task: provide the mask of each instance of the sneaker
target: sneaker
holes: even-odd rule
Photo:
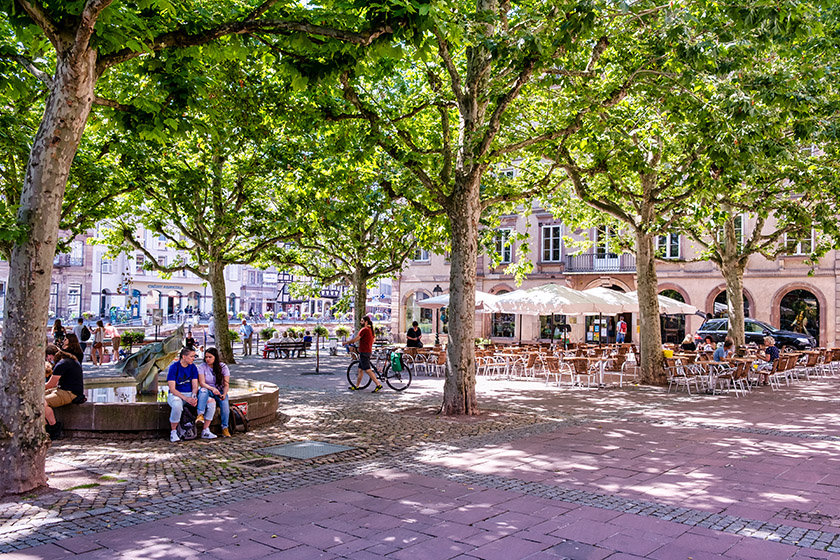
[[[355,386],[352,385],[348,387],[350,391],[355,391],[359,390],[359,388]]]
[[[231,437],[231,435],[228,428],[223,428],[222,432],[222,436],[227,438]]]
[[[174,443],[180,441],[180,439],[176,431],[172,430],[170,434],[170,442]]]
[[[377,387],[371,392],[375,393],[379,392],[383,387],[382,385],[377,385]]]
[[[195,421],[196,425],[203,425],[205,421],[204,414],[198,414]]]
[[[202,435],[201,434],[202,439],[215,439],[218,437],[208,430],[203,430]]]

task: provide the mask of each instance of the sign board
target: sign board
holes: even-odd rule
[[[265,271],[267,272],[263,272],[263,284],[276,284],[278,281],[278,274],[275,272],[269,272]]]
[[[159,326],[163,325],[163,309],[152,309],[152,324],[155,326]]]

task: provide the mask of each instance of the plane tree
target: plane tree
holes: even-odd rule
[[[55,252],[67,181],[93,107],[133,113],[147,136],[165,137],[178,124],[167,117],[179,114],[185,99],[179,94],[155,99],[144,97],[148,64],[157,64],[164,51],[216,61],[228,58],[250,37],[281,36],[284,55],[292,59],[302,52],[317,57],[319,64],[308,66],[308,74],[293,77],[300,86],[340,59],[345,64],[371,45],[392,40],[396,32],[412,30],[412,4],[380,2],[370,6],[327,2],[317,6],[275,0],[240,2],[193,0],[183,3],[100,0],[70,1],[0,0],[0,26],[4,31],[0,57],[5,69],[11,61],[40,81],[47,94],[41,119],[31,143],[14,222],[6,224],[15,241],[9,259],[10,270],[5,307],[3,359],[0,374],[0,493],[19,493],[45,484],[44,464],[47,442],[43,426],[42,362],[51,268]],[[121,97],[109,95],[111,91],[103,81],[120,73],[133,85]],[[0,86],[5,91],[8,81],[6,72],[0,72]],[[174,76],[167,81],[175,87],[187,76]]]
[[[272,76],[272,65],[224,63],[203,72],[204,92],[193,99],[191,111],[183,118],[189,125],[187,131],[162,144],[154,140],[146,141],[146,149],[135,154],[133,163],[143,171],[144,179],[141,187],[122,198],[120,212],[110,219],[105,239],[115,253],[122,250],[143,255],[146,268],[168,275],[190,273],[206,281],[212,290],[212,309],[216,326],[216,343],[225,362],[234,363],[229,332],[224,270],[226,266],[249,264],[263,259],[278,243],[290,239],[297,231],[297,222],[308,219],[287,203],[282,186],[293,180],[303,152],[302,139],[286,136],[284,123],[291,118],[288,107],[294,106],[292,89]],[[164,260],[148,249],[143,238],[136,236],[140,226],[162,237],[178,256]]]
[[[446,414],[478,414],[475,394],[475,356],[473,340],[474,300],[479,232],[483,212],[495,204],[548,193],[571,176],[557,173],[562,166],[568,174],[576,164],[566,157],[571,137],[618,106],[638,83],[669,79],[676,72],[667,65],[678,58],[702,58],[702,48],[697,48],[695,30],[701,25],[726,27],[726,42],[751,25],[778,25],[786,15],[775,7],[750,6],[742,10],[700,0],[674,4],[548,1],[533,6],[493,0],[479,0],[470,3],[442,2],[434,5],[424,33],[394,46],[394,51],[377,59],[376,65],[356,64],[341,75],[337,95],[319,101],[326,117],[347,123],[348,128],[367,137],[416,178],[416,184],[391,194],[408,200],[420,211],[445,212],[451,237],[449,340],[443,410]],[[525,173],[512,182],[494,180],[494,172],[521,158]],[[651,343],[643,353],[651,357],[646,369],[653,373],[656,357]],[[711,35],[701,38],[712,42],[718,38]]]

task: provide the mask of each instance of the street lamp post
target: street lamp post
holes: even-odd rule
[[[440,323],[440,308],[436,308],[436,321],[435,344],[436,346],[440,345],[439,331]],[[435,297],[439,296],[443,293],[443,289],[438,284],[432,290]]]

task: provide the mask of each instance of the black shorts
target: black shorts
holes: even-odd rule
[[[371,370],[371,363],[370,361],[371,357],[371,353],[359,353],[359,370]]]

